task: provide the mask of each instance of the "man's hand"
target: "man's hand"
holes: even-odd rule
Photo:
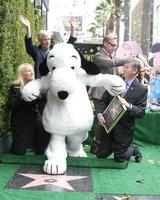
[[[96,117],[98,117],[99,125],[104,126],[105,122],[105,119],[103,115],[101,114],[100,114]]]
[[[28,19],[29,18],[25,18],[27,17],[21,15],[20,18],[21,23],[23,24],[27,31],[27,37],[30,38],[31,37],[31,33],[30,22]]]
[[[129,103],[123,98],[119,96],[118,98],[119,98],[120,103],[126,107],[127,108],[129,108]]]
[[[30,22],[26,17],[21,15],[20,18],[21,23],[27,28],[30,28]]]

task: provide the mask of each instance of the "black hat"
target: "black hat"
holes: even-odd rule
[[[151,52],[154,53],[159,52],[160,50],[160,43],[155,43],[151,48]]]
[[[152,45],[151,49],[151,53],[155,53],[160,52],[160,43],[156,43]],[[149,61],[149,65],[153,67],[154,54],[153,57],[151,57]]]

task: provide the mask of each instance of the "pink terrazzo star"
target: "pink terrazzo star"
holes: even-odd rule
[[[49,184],[70,190],[70,191],[74,191],[73,187],[68,183],[68,181],[81,179],[88,178],[88,176],[74,176],[58,175],[54,175],[38,174],[27,174],[19,173],[20,175],[31,178],[31,179],[35,179],[34,180],[27,184],[21,187],[22,188],[26,188],[38,186],[43,185],[47,185]]]

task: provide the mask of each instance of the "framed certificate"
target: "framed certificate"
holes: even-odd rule
[[[104,127],[107,133],[110,133],[111,131],[115,126],[124,114],[126,112],[127,108],[123,105],[121,104],[119,100],[119,96],[115,96],[107,107],[103,113],[103,115],[105,119],[106,123],[105,123]]]

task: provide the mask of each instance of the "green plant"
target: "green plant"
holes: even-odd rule
[[[102,37],[104,37],[108,32],[112,32],[114,28],[114,23],[116,19],[116,18],[120,13],[121,8],[122,10],[122,2],[124,1],[112,0],[101,0],[101,1],[97,6],[95,12],[95,22],[90,24],[90,28],[87,30],[90,31],[92,34],[94,38],[97,34],[97,33]]]
[[[20,22],[19,17],[21,15],[26,15],[29,19],[31,23],[32,27],[32,35],[34,42],[36,38],[36,34],[37,30],[43,28],[42,20],[35,16],[34,8],[30,0],[6,0],[0,2],[0,134],[6,133],[9,127],[8,123],[9,113],[7,109],[8,88],[14,79],[16,70],[19,65],[26,62],[32,63],[31,58],[27,55],[24,44],[24,39],[25,31],[23,27]]]

